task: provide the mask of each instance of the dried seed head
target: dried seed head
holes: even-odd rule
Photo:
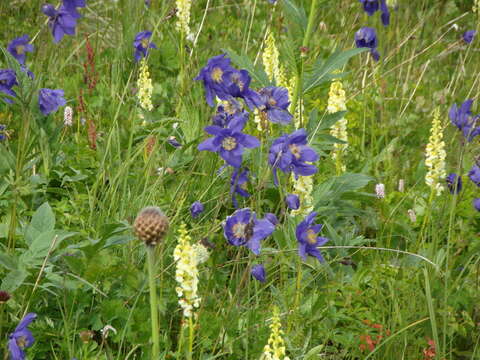
[[[135,233],[139,239],[143,241],[148,246],[156,246],[164,237],[168,230],[169,226],[169,221],[162,211],[157,207],[146,207],[139,213],[134,223],[134,227]]]
[[[6,303],[11,297],[9,293],[5,291],[0,291],[0,304]]]

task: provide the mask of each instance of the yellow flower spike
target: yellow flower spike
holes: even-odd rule
[[[327,110],[330,114],[346,110],[346,96],[342,84],[339,80],[337,80],[332,82],[330,87]],[[332,152],[332,157],[336,162],[337,174],[339,174],[346,171],[346,167],[342,160],[342,154],[346,151],[348,144],[335,143]],[[347,120],[342,118],[333,125],[330,131],[331,135],[341,140],[346,142],[348,141],[347,126]]]
[[[140,106],[145,110],[150,111],[154,108],[151,100],[153,89],[152,81],[150,77],[149,70],[146,58],[142,58],[140,63],[140,67],[139,76],[137,82],[138,92],[137,96],[139,101]]]
[[[182,33],[186,36],[189,36],[191,32],[190,29],[189,22],[190,22],[191,0],[176,0],[177,18],[176,27],[178,31]]]
[[[282,339],[283,332],[281,329],[281,324],[279,312],[278,307],[275,306],[273,309],[272,322],[270,326],[270,336],[266,345],[265,345],[261,360],[289,360],[289,357],[285,356],[286,350],[285,344],[283,338]]]
[[[443,130],[440,118],[440,112],[439,108],[436,108],[433,115],[432,127],[430,133],[429,142],[426,148],[426,157],[425,164],[428,169],[425,179],[426,184],[434,191],[435,191],[437,196],[443,192],[444,188],[442,181],[446,176],[445,163],[446,156],[445,145],[443,138]]]
[[[292,178],[294,186],[294,193],[299,197],[300,203],[300,208],[291,212],[292,216],[300,215],[302,216],[306,216],[313,211],[313,200],[312,196],[313,188],[313,176],[299,176],[297,180],[292,173]]]

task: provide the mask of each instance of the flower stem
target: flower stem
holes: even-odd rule
[[[147,246],[147,252],[148,274],[149,278],[150,300],[151,321],[152,331],[152,339],[153,343],[152,352],[152,360],[159,360],[159,319],[157,302],[157,298],[155,278],[155,247],[151,246]]]
[[[194,330],[192,317],[193,315],[189,317],[189,344],[187,358],[189,360],[192,360],[193,350]]]

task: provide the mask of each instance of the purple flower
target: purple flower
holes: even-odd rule
[[[39,106],[40,110],[45,116],[55,111],[60,107],[66,105],[66,101],[64,98],[64,91],[60,89],[51,90],[53,89],[42,88],[39,92]]]
[[[176,148],[179,148],[183,146],[177,141],[177,140],[175,136],[170,136],[167,138],[167,142],[171,145]]]
[[[5,140],[6,136],[5,134],[6,126],[2,124],[0,124],[0,141],[1,141]],[[0,304],[1,302],[1,295],[0,297]],[[1,294],[1,290],[0,292]]]
[[[200,201],[196,201],[191,205],[190,210],[191,215],[193,218],[197,218],[204,210],[204,206]]]
[[[446,178],[447,187],[448,187],[451,194],[457,194],[461,191],[462,187],[462,178],[455,173],[450,173]]]
[[[243,117],[245,122],[248,122],[249,113],[243,110],[241,104],[232,98],[219,104],[216,114],[212,118],[213,124],[222,127],[226,127],[233,118],[238,117]]]
[[[246,191],[246,187],[248,180],[249,170],[245,168],[242,172],[240,169],[235,168],[232,174],[230,184],[230,193],[232,197],[232,202],[235,208],[238,208],[238,202],[235,195],[237,194],[241,196],[246,198],[251,195]]]
[[[37,316],[35,313],[28,313],[21,321],[17,327],[15,328],[14,332],[9,335],[8,347],[12,360],[24,360],[25,356],[24,349],[30,347],[34,342],[34,338],[31,332],[27,327]]]
[[[473,99],[468,99],[458,107],[456,103],[452,105],[449,112],[449,116],[452,123],[454,125],[461,131],[462,131],[463,135],[469,143],[475,137],[480,134],[480,126],[476,126],[477,122],[480,117],[479,115],[473,116],[471,109],[473,103]]]
[[[289,124],[293,117],[288,111],[288,107],[290,103],[288,95],[288,90],[282,87],[267,87],[260,90],[259,94],[261,99],[261,103],[258,106],[259,109],[268,120],[274,123],[279,123],[283,125]]]
[[[254,254],[259,255],[261,246],[260,242],[271,234],[275,230],[275,226],[269,221],[265,219],[257,219],[256,214],[248,208],[237,210],[230,216],[228,216],[224,224],[224,236],[231,245],[238,246],[245,246],[251,250]]]
[[[12,87],[19,84],[18,83],[16,77],[15,71],[11,69],[0,69],[0,92],[13,97],[16,97],[16,94],[14,90],[12,90]],[[3,100],[7,103],[14,103],[12,102],[14,101],[9,98],[3,98]]]
[[[274,181],[275,185],[278,185],[278,180],[276,171],[278,167],[284,173],[289,174],[293,171],[295,175],[308,176],[316,173],[317,169],[314,165],[307,163],[317,161],[319,157],[315,151],[307,145],[307,134],[305,129],[300,129],[290,134],[285,134],[274,141],[270,149],[269,156],[269,163],[272,167],[274,175]]]
[[[7,47],[8,52],[21,64],[24,65],[26,58],[26,52],[31,52],[34,50],[34,46],[29,43],[30,39],[28,35],[23,35],[23,36],[16,38],[9,43]]]
[[[298,196],[294,194],[289,194],[285,197],[285,201],[286,203],[288,208],[292,210],[298,210],[300,206],[300,201]]]
[[[205,131],[211,135],[213,135],[213,137],[206,140],[198,145],[198,150],[201,151],[205,150],[219,153],[220,156],[230,165],[234,167],[239,168],[242,164],[244,148],[254,148],[259,146],[260,144],[259,140],[255,137],[241,132],[245,126],[246,120],[242,117],[235,117],[228,125],[226,129],[215,125],[205,127]]]
[[[152,42],[150,40],[152,33],[151,31],[144,31],[137,33],[133,43],[134,49],[135,47],[134,57],[137,62],[143,57],[147,57],[148,56],[148,52],[150,48],[157,49],[157,46]]]
[[[261,264],[256,264],[258,265],[254,265],[251,269],[251,275],[257,280],[263,283],[266,281],[266,272],[264,266]]]
[[[63,0],[63,9],[64,9],[68,12],[75,18],[79,18],[82,16],[78,13],[77,8],[84,8],[86,5],[86,0]]]
[[[468,174],[468,175],[470,179],[476,186],[480,187],[480,167],[476,164],[472,166],[472,167]]]
[[[76,18],[72,13],[68,11],[62,6],[57,10],[52,4],[46,4],[41,7],[43,13],[49,17],[48,23],[55,41],[53,42],[58,43],[62,39],[65,34],[75,36]]]
[[[323,225],[319,224],[314,224],[314,220],[317,215],[317,212],[312,212],[296,227],[296,237],[299,244],[298,251],[300,257],[304,260],[306,260],[306,256],[308,255],[316,257],[320,262],[324,262],[324,259],[317,246],[323,246],[329,239],[322,237],[316,235],[322,230]]]
[[[224,101],[229,99],[224,82],[224,74],[233,70],[230,64],[230,59],[225,57],[226,54],[220,54],[209,59],[206,66],[201,69],[199,75],[193,79],[196,80],[202,80],[205,90],[206,101],[210,106],[214,107],[214,97],[217,96]]]
[[[355,33],[355,43],[358,48],[369,48],[371,54],[375,61],[379,61],[380,55],[376,49],[378,45],[377,35],[375,29],[368,27],[363,27]]]
[[[475,198],[473,201],[473,205],[476,210],[480,212],[480,198]]]
[[[476,31],[474,30],[469,30],[465,32],[464,31],[462,38],[463,36],[463,40],[467,43],[470,44],[473,40],[476,35]]]
[[[275,214],[271,213],[266,213],[265,215],[265,219],[266,219],[271,222],[275,227],[279,222]]]
[[[363,8],[366,13],[370,16],[371,16],[380,9],[382,13],[381,18],[383,25],[386,26],[389,24],[390,15],[388,7],[386,3],[386,0],[358,0],[363,4]]]
[[[237,70],[232,68],[224,72],[222,79],[224,87],[224,91],[227,98],[231,97],[238,98],[242,98],[250,109],[254,109],[254,107],[261,103],[261,100],[259,94],[249,88],[251,78],[247,70]]]

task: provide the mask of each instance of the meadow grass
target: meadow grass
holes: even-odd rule
[[[191,37],[177,29],[176,1],[152,0],[149,8],[142,0],[91,0],[81,9],[75,36],[66,36],[55,45],[39,1],[0,1],[2,69],[13,68],[19,80],[15,104],[0,103],[0,124],[6,125],[6,137],[0,144],[0,289],[12,297],[0,305],[0,359],[9,359],[8,339],[23,316],[34,311],[38,317],[29,327],[36,341],[25,350],[27,359],[260,359],[279,317],[286,354],[291,359],[480,359],[479,323],[480,221],[472,202],[480,190],[466,175],[479,158],[478,137],[468,143],[448,118],[451,105],[473,99],[476,112],[480,85],[477,37],[468,45],[461,39],[464,31],[477,28],[480,14],[472,11],[473,1],[398,1],[391,8],[391,24],[383,27],[378,13],[368,17],[359,1],[291,0],[193,0],[190,18]],[[312,206],[328,242],[320,249],[326,261],[322,263],[310,256],[304,261],[297,254],[296,228],[305,216],[292,216],[283,199],[295,190],[292,178],[279,172],[280,185],[275,187],[267,156],[273,139],[295,128],[271,123],[258,131],[252,110],[244,132],[258,137],[261,146],[245,152],[243,162],[249,166],[248,198],[237,196],[240,208],[251,208],[259,218],[273,212],[280,222],[257,256],[247,248],[231,246],[224,237],[224,220],[235,212],[230,193],[231,167],[219,170],[225,163],[219,155],[196,148],[208,137],[204,130],[216,111],[207,105],[202,82],[192,80],[211,57],[226,52],[236,68],[246,68],[252,76],[251,88],[258,90],[266,83],[262,59],[268,32],[273,32],[287,82],[292,85],[290,110],[309,134],[309,145],[320,155],[311,193]],[[189,319],[178,302],[175,255],[181,223],[185,223],[192,243],[208,244],[209,260],[197,264],[200,305]],[[463,188],[454,196],[446,189],[438,197],[425,182],[425,154],[435,109],[439,110],[446,153],[446,172],[463,175]],[[150,49],[147,61],[153,88],[151,112],[142,109],[137,98],[139,66],[134,60],[132,42],[138,32],[149,29],[157,49]],[[155,248],[146,246],[134,236],[133,223],[141,208],[152,205],[160,207],[169,218],[170,230]],[[38,111],[37,94],[39,88],[64,89],[67,104],[73,108],[73,126],[64,126],[63,107],[45,117]],[[26,64],[36,77],[31,81],[6,49],[8,42],[26,33],[33,39],[34,53],[28,53]],[[367,51],[353,53],[355,32],[365,25],[377,29],[379,61],[375,62]],[[347,121],[348,149],[341,157],[344,172],[330,154],[337,141],[329,130],[343,115]],[[327,111],[331,80],[340,79],[346,96],[346,114]],[[255,263],[266,266],[266,282],[256,281],[249,272]],[[203,202],[204,211],[194,219],[188,210],[195,201]],[[158,312],[159,332],[152,336],[151,314]],[[385,197],[375,196],[375,184],[385,185]],[[178,148],[167,142],[172,135],[182,146]]]

